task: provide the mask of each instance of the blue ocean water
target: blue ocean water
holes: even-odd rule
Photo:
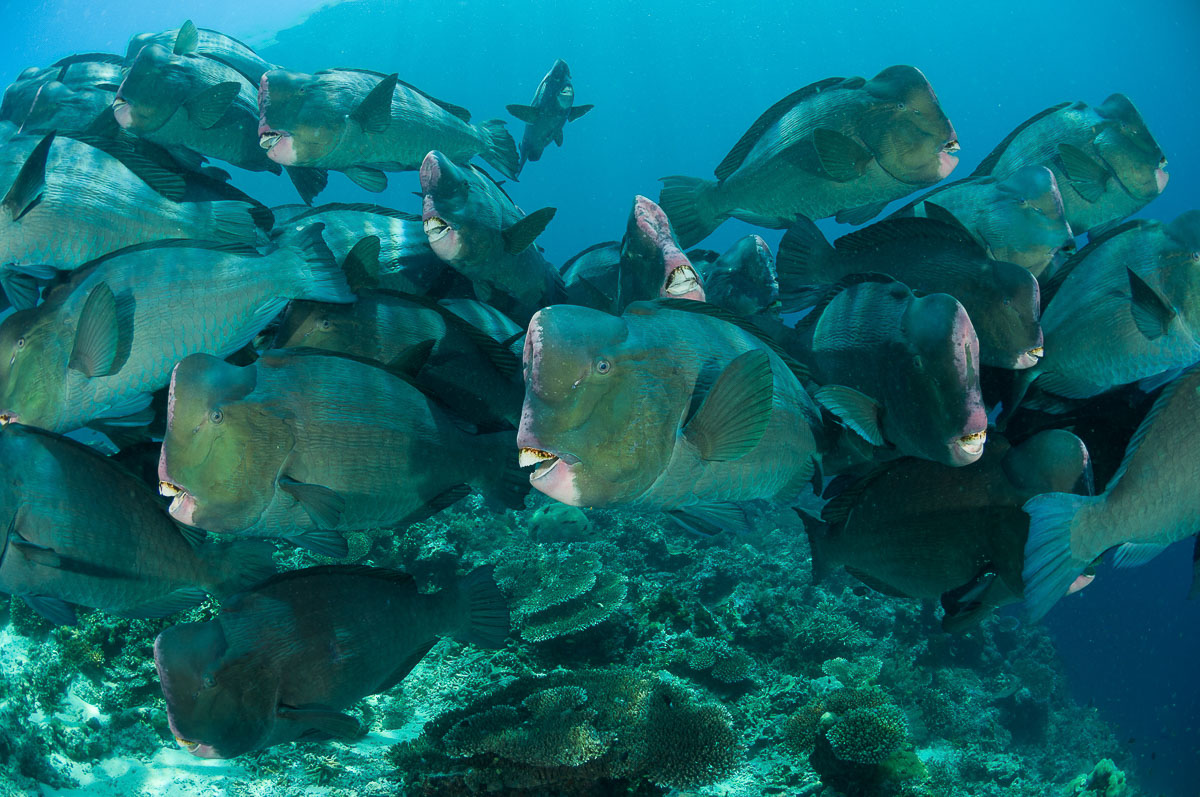
[[[889,64],[910,63],[924,70],[956,128],[962,147],[957,176],[966,175],[1014,126],[1041,109],[1067,99],[1098,103],[1112,92],[1125,92],[1135,102],[1169,158],[1170,186],[1138,215],[1167,220],[1200,204],[1200,108],[1193,98],[1200,83],[1200,5],[1193,0],[1121,3],[1112,0],[954,4],[923,2],[718,2],[595,0],[588,2],[441,2],[249,3],[226,0],[167,6],[143,0],[114,4],[61,1],[5,5],[0,76],[9,81],[26,66],[51,62],[74,51],[122,52],[133,33],[175,27],[186,18],[246,40],[268,60],[301,71],[348,65],[395,73],[439,97],[472,109],[477,119],[504,115],[504,104],[527,102],[552,60],[563,57],[573,69],[577,103],[595,103],[595,111],[566,128],[564,148],[552,148],[507,189],[526,210],[553,205],[559,214],[539,241],[556,264],[595,242],[620,238],[634,193],[658,197],[659,177],[672,174],[706,175],[762,110],[796,88],[829,75],[872,75]],[[1200,653],[1200,602],[1184,602],[1191,571],[1189,539],[1137,571],[1104,570],[1093,586],[1059,605],[1046,619],[1069,669],[1075,696],[1113,722],[1139,763],[1138,775],[1151,794],[1193,795],[1200,780],[1200,687],[1194,674]],[[330,194],[348,201],[368,199],[411,211],[418,178],[412,173],[394,176],[385,195],[369,195],[338,174],[331,175]],[[234,182],[269,204],[295,201],[290,185],[266,175],[237,174]],[[753,228],[729,221],[704,246],[720,250]],[[828,220],[821,225],[830,235],[840,228]],[[774,247],[779,233],[763,234]]]

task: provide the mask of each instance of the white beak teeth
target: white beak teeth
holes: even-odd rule
[[[538,449],[530,448],[521,448],[519,454],[519,467],[529,467],[551,459],[555,459],[555,455],[549,453]]]
[[[1044,355],[1044,347],[1039,346],[1031,349],[1027,352],[1027,355],[1036,362],[1036,361],[1041,359]]]
[[[981,453],[985,444],[987,435],[986,430],[978,433],[971,434],[961,437],[957,442],[958,446],[966,453],[973,456]]]
[[[282,137],[282,135],[277,133],[265,133],[260,136],[260,147],[265,150],[271,149]]]
[[[167,481],[160,481],[158,487],[160,495],[167,497],[175,497],[184,492],[176,485]]]
[[[692,267],[688,265],[682,265],[672,271],[667,280],[666,291],[669,295],[676,296],[682,295],[701,289],[699,277]]]
[[[445,221],[438,217],[434,216],[424,221],[424,231],[428,237],[430,243],[436,242],[449,233],[450,227]]]

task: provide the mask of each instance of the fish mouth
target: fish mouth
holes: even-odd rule
[[[132,109],[128,101],[119,96],[114,99],[111,107],[112,113],[119,126],[123,129],[127,129],[133,125]]]
[[[1020,370],[1032,367],[1036,365],[1044,355],[1044,350],[1043,346],[1038,346],[1030,349],[1018,356],[1013,366],[1013,370]]]
[[[424,220],[423,225],[424,231],[428,239],[431,244],[441,240],[452,231],[451,226],[443,219],[435,215]]]
[[[519,449],[518,463],[521,468],[536,466],[530,477],[531,483],[547,477],[561,464],[569,466],[579,462],[578,457],[564,453],[555,453],[541,449],[530,447],[523,447]]]
[[[161,495],[172,499],[168,509],[170,516],[181,523],[190,526],[195,525],[194,520],[196,505],[196,498],[179,485],[167,480],[160,480],[158,490]]]
[[[952,155],[957,153],[960,149],[960,145],[958,139],[951,139],[944,144],[941,151]]]
[[[184,739],[178,736],[174,736],[175,740],[180,747],[186,750],[190,753],[195,753],[200,746],[199,742],[192,741]]]
[[[955,441],[958,448],[964,453],[971,457],[979,456],[983,451],[986,440],[987,434],[986,430],[962,436]]]
[[[0,427],[6,426],[12,423],[17,423],[19,419],[15,413],[5,411],[0,413]]]
[[[691,265],[685,264],[676,267],[670,273],[665,284],[665,292],[671,296],[681,296],[696,291],[700,291],[702,287],[699,276]]]

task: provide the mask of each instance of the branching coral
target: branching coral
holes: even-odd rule
[[[908,725],[903,711],[893,705],[883,705],[872,708],[852,708],[824,733],[835,755],[843,761],[867,764],[880,764],[908,741]]]

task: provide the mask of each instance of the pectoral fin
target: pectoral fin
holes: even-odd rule
[[[366,190],[375,193],[379,193],[385,190],[387,186],[387,177],[384,172],[370,167],[358,165],[349,167],[344,170],[344,174],[355,183]]]
[[[184,104],[190,120],[199,127],[203,129],[208,129],[216,125],[232,105],[240,90],[240,84],[233,81],[227,81],[208,87],[187,100]]]
[[[1154,289],[1132,270],[1126,268],[1131,291],[1131,302],[1130,309],[1135,324],[1140,332],[1149,340],[1153,341],[1166,334],[1170,323],[1177,314]]]
[[[886,206],[887,202],[879,202],[854,208],[839,210],[835,215],[835,220],[839,223],[843,223],[853,225],[863,224],[881,213]]]
[[[503,230],[502,235],[506,251],[511,254],[516,254],[526,250],[545,229],[556,213],[556,208],[548,207],[533,212]]]
[[[840,183],[848,182],[863,176],[874,155],[861,144],[839,132],[825,128],[818,128],[813,131],[812,141],[821,166],[831,179]]]
[[[13,222],[18,221],[41,201],[45,187],[45,175],[48,153],[55,137],[55,133],[51,132],[42,139],[26,159],[4,199],[0,203],[0,207],[9,214]]]
[[[702,459],[708,461],[730,461],[738,459],[753,450],[762,439],[770,419],[774,390],[774,380],[768,353],[762,349],[753,349],[735,358],[722,372],[706,395],[702,405],[684,427],[683,434],[697,449]]]
[[[282,706],[277,709],[277,716],[281,719],[300,724],[312,729],[336,738],[355,738],[362,734],[362,728],[358,720],[346,714],[329,709],[315,708],[295,708]]]
[[[333,529],[340,523],[346,500],[332,489],[321,485],[299,482],[285,475],[278,479],[279,487],[294,498],[305,510],[316,525],[323,529]]]
[[[587,104],[583,105],[572,107],[568,113],[567,121],[571,122],[575,121],[584,115],[595,107],[594,104]],[[561,146],[561,140],[559,143]]]
[[[123,362],[119,362],[121,351],[121,332],[116,299],[107,283],[101,282],[94,286],[88,295],[80,315],[74,345],[68,366],[90,378],[106,376],[118,371]]]
[[[527,124],[534,124],[537,120],[538,114],[537,109],[531,106],[518,104],[510,104],[505,107],[510,114],[519,120]]]
[[[352,291],[356,292],[364,288],[368,289],[378,286],[379,262],[379,257],[381,250],[381,239],[373,234],[359,240],[347,254],[342,263],[342,269]]]
[[[20,595],[23,601],[38,614],[53,624],[72,626],[77,624],[77,617],[74,607],[61,599],[42,595]]]
[[[1110,174],[1093,158],[1078,148],[1064,143],[1058,146],[1059,155],[1072,187],[1088,202],[1096,202],[1104,194]]]
[[[839,385],[828,385],[819,389],[814,396],[818,403],[838,418],[849,428],[857,433],[874,446],[882,446],[886,444],[880,425],[881,406],[874,399],[854,389]]]
[[[350,118],[357,122],[366,133],[380,133],[388,128],[391,118],[391,110],[393,97],[398,81],[398,74],[394,73],[382,79],[350,114]]]
[[[723,531],[728,531],[738,534],[745,534],[753,531],[753,525],[745,507],[736,503],[717,503],[713,504],[693,505],[684,508],[668,511],[667,515],[685,530],[701,536],[713,536]]]

